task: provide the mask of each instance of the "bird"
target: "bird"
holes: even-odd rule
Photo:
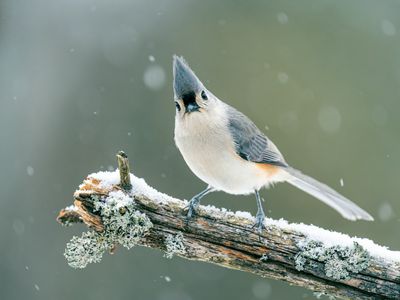
[[[352,221],[359,220],[373,221],[373,216],[333,189],[289,165],[277,147],[247,116],[218,98],[210,91],[204,85],[181,56],[173,55],[173,84],[174,100],[176,109],[174,135],[175,143],[187,165],[194,174],[207,185],[205,189],[191,198],[188,205],[186,217],[188,221],[194,216],[202,198],[208,194],[217,191],[221,191],[235,195],[244,195],[255,194],[257,209],[254,226],[260,234],[265,227],[265,216],[260,195],[260,190],[280,182],[286,182],[313,196],[334,209],[343,217]]]

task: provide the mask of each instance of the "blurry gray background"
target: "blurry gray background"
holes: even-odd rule
[[[58,210],[72,203],[72,194],[88,173],[116,167],[115,153],[123,148],[131,159],[134,173],[159,190],[186,200],[206,186],[190,172],[174,145],[173,134],[175,108],[172,97],[172,54],[183,55],[211,91],[249,116],[280,147],[288,162],[334,187],[375,216],[376,222],[349,222],[328,207],[286,184],[262,192],[269,217],[308,223],[372,239],[393,249],[400,249],[398,196],[400,161],[399,117],[400,109],[400,4],[396,1],[230,1],[44,0],[40,1],[2,0],[0,6],[0,192],[0,299],[146,299],[169,300],[230,299],[313,299],[314,295],[306,290],[249,274],[176,258],[168,260],[158,251],[138,247],[128,251],[121,249],[113,256],[106,255],[102,262],[78,271],[68,267],[63,255],[66,241],[86,228],[80,226],[64,229],[55,220]],[[217,193],[206,198],[204,202],[231,209],[256,212],[255,197],[235,196]]]

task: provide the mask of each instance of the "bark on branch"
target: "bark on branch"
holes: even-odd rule
[[[165,252],[166,257],[178,256],[192,260],[204,261],[233,269],[245,271],[261,276],[285,281],[296,286],[301,286],[316,292],[327,294],[343,299],[400,299],[400,253],[388,250],[370,242],[327,231],[313,226],[287,223],[283,221],[266,220],[267,229],[259,236],[256,230],[252,228],[253,222],[252,217],[208,207],[200,206],[197,214],[190,222],[186,222],[186,201],[178,200],[158,192],[150,187],[141,179],[129,175],[129,167],[126,155],[120,152],[118,156],[119,172],[108,173],[102,172],[90,175],[74,194],[74,205],[60,211],[57,220],[64,225],[82,222],[93,230],[73,240],[67,245],[66,256],[72,266],[83,267],[90,262],[98,262],[104,250],[113,250],[117,243],[129,248],[136,244],[159,249]]]

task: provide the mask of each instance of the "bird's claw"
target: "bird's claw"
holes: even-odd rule
[[[189,223],[190,219],[196,214],[196,210],[199,204],[199,200],[196,198],[192,198],[189,202],[188,206],[186,206],[187,213],[186,218],[186,223]]]
[[[264,229],[266,229],[265,222],[265,215],[262,213],[257,213],[256,218],[255,224],[251,227],[254,228],[256,228],[258,232],[259,238],[260,242],[261,240],[261,234]]]

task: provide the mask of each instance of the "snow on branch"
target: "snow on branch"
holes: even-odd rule
[[[64,225],[84,222],[90,229],[79,237],[73,237],[66,247],[64,255],[69,265],[75,268],[84,268],[90,263],[99,262],[105,252],[112,252],[118,245],[129,249],[137,245],[161,249],[167,259],[175,255],[184,258],[212,263],[224,267],[245,271],[261,276],[280,280],[312,290],[318,295],[324,294],[343,299],[400,299],[400,251],[392,251],[367,239],[350,237],[344,234],[327,230],[311,225],[289,223],[284,220],[266,219],[267,229],[259,236],[257,231],[252,228],[255,219],[248,212],[234,212],[209,206],[200,206],[197,214],[190,222],[186,221],[187,201],[176,199],[159,192],[147,185],[145,181],[129,173],[128,157],[122,152],[117,154],[119,171],[94,173],[89,175],[74,194],[74,204],[60,211],[57,220]]]

